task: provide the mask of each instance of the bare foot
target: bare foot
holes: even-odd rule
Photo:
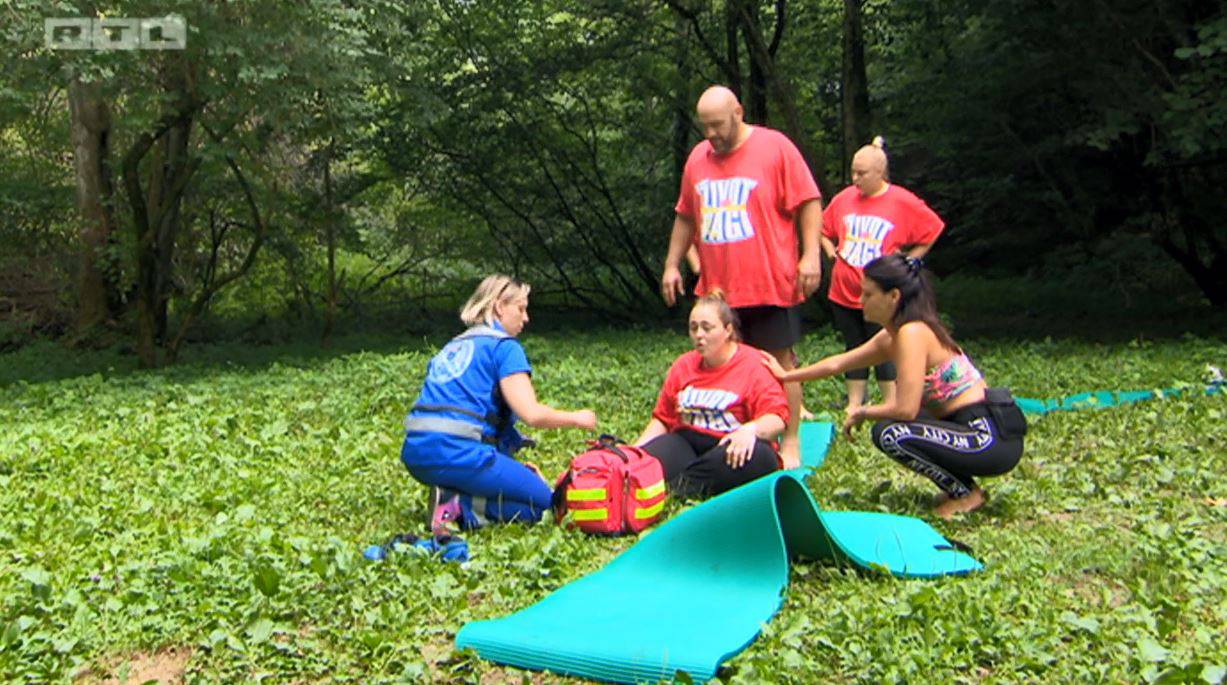
[[[779,455],[785,469],[791,469],[800,466],[800,460],[799,439],[795,437],[786,437],[781,440]]]
[[[982,489],[976,486],[968,495],[958,498],[949,498],[935,507],[934,511],[940,518],[948,520],[952,518],[957,514],[971,512],[981,507],[987,501],[987,496]]]

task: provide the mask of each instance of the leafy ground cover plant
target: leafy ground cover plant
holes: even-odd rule
[[[440,339],[353,338],[324,353],[313,348],[216,346],[193,349],[178,367],[145,373],[113,353],[72,354],[36,344],[4,357],[0,380],[0,677],[15,682],[91,682],[143,678],[145,661],[169,654],[172,674],[192,682],[566,682],[564,678],[505,669],[452,651],[453,634],[467,621],[514,611],[609,561],[633,540],[589,538],[551,525],[501,527],[468,534],[474,560],[450,565],[406,550],[376,564],[361,558],[362,547],[423,526],[425,496],[399,463],[400,422],[419,386],[428,359]],[[931,582],[893,580],[835,567],[798,564],[783,609],[721,678],[728,682],[1221,682],[1225,673],[1221,637],[1226,633],[1227,401],[1221,397],[1162,400],[1125,408],[1054,415],[1034,421],[1021,467],[991,484],[993,498],[983,511],[936,527],[973,547],[988,569],[972,577]],[[1013,386],[1019,396],[1047,397],[1100,388],[1156,388],[1200,380],[1205,364],[1227,362],[1227,343],[1199,338],[1111,345],[1055,340],[972,340],[966,346],[992,382]],[[645,422],[668,364],[687,344],[678,330],[527,334],[537,387],[545,402],[597,408],[604,430],[632,439]],[[864,432],[856,442],[839,442],[810,484],[823,507],[888,511],[928,518],[933,488],[876,453]],[[575,431],[542,432],[533,460],[557,474],[586,438]],[[806,385],[808,407],[825,413],[842,404],[841,381]],[[806,338],[798,353],[806,361],[838,349],[835,336],[824,329]]]

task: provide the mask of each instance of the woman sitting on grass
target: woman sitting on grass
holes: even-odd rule
[[[988,388],[982,376],[939,319],[934,294],[919,260],[897,253],[875,259],[864,268],[861,299],[866,319],[884,328],[859,347],[787,373],[769,354],[763,360],[777,378],[784,382],[818,379],[891,361],[897,366],[897,388],[893,399],[878,405],[848,407],[842,429],[851,440],[853,429],[866,419],[878,420],[871,431],[875,446],[897,461],[935,482],[944,492],[934,512],[943,518],[978,509],[988,498],[972,477],[1004,474],[1014,468],[1022,454],[1026,422],[1007,388]]]
[[[595,431],[598,419],[592,410],[562,411],[538,402],[530,376],[532,370],[517,336],[527,323],[529,286],[502,274],[485,277],[461,311],[461,321],[471,327],[448,343],[430,362],[422,390],[406,421],[406,433],[401,459],[414,478],[432,487],[431,531],[437,535],[447,534],[454,525],[469,529],[494,520],[536,522],[550,505],[552,490],[534,465],[522,463],[511,456],[524,442],[514,427],[517,416],[529,425],[538,428],[572,427]]]
[[[789,414],[787,397],[783,388],[759,362],[759,351],[739,341],[734,313],[718,289],[697,300],[689,316],[689,332],[695,348],[677,358],[667,374],[652,417],[636,443],[660,461],[672,493],[681,497],[704,497],[718,494],[780,469],[780,460],[774,440],[784,429]]]

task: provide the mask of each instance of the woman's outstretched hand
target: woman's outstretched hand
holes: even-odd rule
[[[589,431],[595,431],[597,427],[597,416],[592,410],[586,409],[573,412],[574,423],[575,427]]]
[[[760,351],[764,364],[778,380],[782,380],[787,372],[773,355],[765,351]]]

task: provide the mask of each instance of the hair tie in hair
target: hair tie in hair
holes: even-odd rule
[[[912,275],[916,275],[920,273],[924,266],[923,258],[913,257],[905,257],[904,260],[905,264]]]

